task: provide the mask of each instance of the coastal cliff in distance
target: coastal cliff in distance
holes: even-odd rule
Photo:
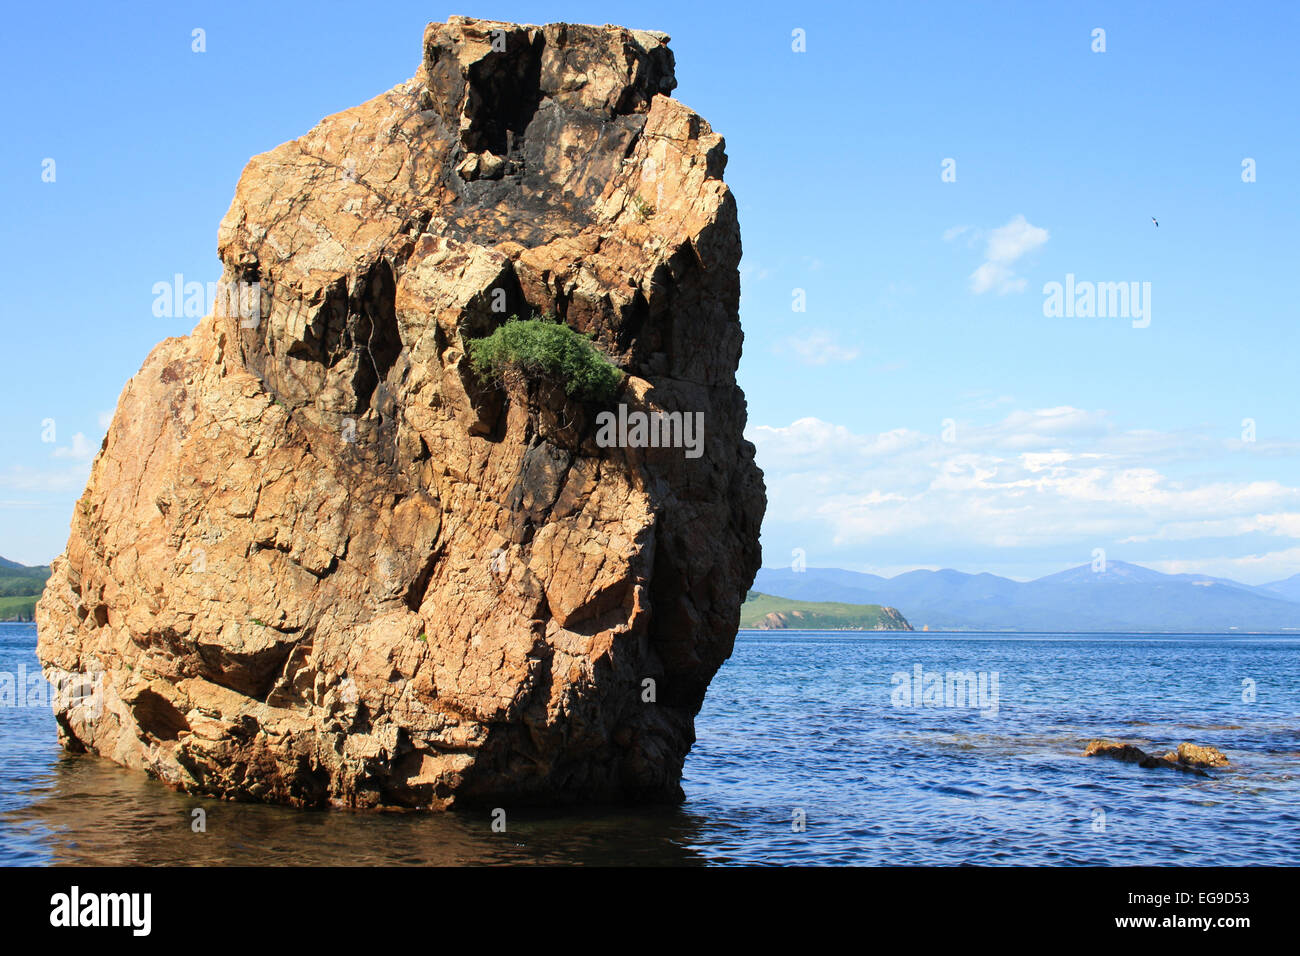
[[[913,627],[897,609],[881,605],[799,601],[751,591],[741,610],[741,628],[762,630],[846,630],[913,631]]]
[[[758,535],[766,500],[735,375],[743,338],[738,319],[740,236],[721,136],[671,96],[675,65],[664,34],[568,24],[526,26],[456,17],[427,27],[417,76],[248,163],[218,235],[228,300],[186,337],[162,341],[127,385],[37,612],[41,663],[101,688],[94,707],[64,702],[56,713],[63,744],[145,770],[182,791],[303,806],[448,808],[455,805],[680,799],[680,774],[708,683],[731,652],[741,604],[760,562]],[[623,374],[608,407],[701,417],[703,452],[596,442],[600,406],[544,375],[495,382],[476,375],[469,348],[515,316],[548,315],[591,341]]]
[[[44,566],[29,567],[0,557],[0,622],[29,622],[33,620],[35,606],[51,570]]]

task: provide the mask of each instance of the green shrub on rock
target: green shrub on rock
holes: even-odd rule
[[[565,324],[536,318],[524,320],[513,317],[490,335],[467,343],[472,368],[481,380],[505,384],[517,379],[546,379],[563,385],[567,395],[580,400],[605,401],[613,398],[623,374],[591,341],[591,336],[579,333]]]

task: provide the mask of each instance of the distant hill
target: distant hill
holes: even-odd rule
[[[1300,602],[1300,573],[1286,579],[1259,586],[1256,590],[1280,597],[1286,600]]]
[[[33,619],[35,603],[39,597],[50,574],[49,566],[28,567],[0,557],[0,621],[29,621]]]
[[[861,604],[796,601],[751,591],[741,609],[741,628],[770,630],[791,629],[830,630],[912,630],[911,624],[895,609],[874,604]]]
[[[1168,575],[1133,564],[1111,560],[1102,574],[1085,565],[1024,583],[986,573],[969,574],[952,570],[909,572],[890,578],[835,569],[760,569],[754,585],[756,590],[798,601],[872,603],[897,607],[914,626],[934,629],[1032,631],[1120,631],[1165,632],[1300,631],[1300,576],[1257,588],[1221,578],[1190,574]]]

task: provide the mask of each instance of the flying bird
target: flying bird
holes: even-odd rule
[[[1159,224],[1155,217],[1152,217],[1152,221],[1154,225],[1158,228]]]

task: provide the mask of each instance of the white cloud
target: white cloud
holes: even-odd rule
[[[1144,543],[1150,541],[1182,541],[1206,538],[1233,537],[1249,534],[1259,534],[1300,539],[1300,512],[1274,512],[1219,519],[1171,522],[1152,534],[1131,536],[1121,543]]]
[[[96,449],[92,447],[83,433],[79,432],[73,435],[71,445],[56,447],[52,453],[52,457],[70,459],[79,461],[88,459],[92,457]]]
[[[1086,562],[1092,547],[1147,542],[1177,542],[1169,559],[1206,552],[1206,541],[1250,535],[1300,542],[1300,488],[1269,478],[1228,480],[1219,466],[1229,444],[1192,433],[1120,430],[1104,411],[1065,407],[1013,411],[991,425],[975,426],[957,422],[952,441],[944,441],[938,422],[933,434],[906,428],[866,435],[814,418],[803,418],[785,427],[756,426],[747,430],[765,474],[769,500],[765,541],[797,537],[796,544],[825,553],[839,549],[849,559],[899,563],[900,553],[924,553],[923,561],[943,560],[947,553],[969,554],[991,566],[996,549],[1021,549],[1016,561],[1034,550],[1066,550]],[[1188,461],[1207,463],[1202,477],[1187,477]],[[1257,538],[1224,550],[1258,550]]]
[[[991,231],[988,236],[984,256],[985,260],[970,276],[972,293],[979,294],[994,290],[1001,294],[1025,291],[1027,280],[1015,274],[1014,264],[1025,255],[1042,247],[1050,237],[1046,229],[1028,223],[1023,215],[1018,215],[1006,224]],[[947,240],[953,230],[944,233]]]
[[[1147,564],[1154,569],[1169,574],[1193,573],[1221,577],[1255,583],[1266,583],[1292,576],[1300,569],[1300,547],[1292,547],[1283,550],[1232,557],[1221,557],[1193,561],[1183,560],[1151,561]]]
[[[40,470],[21,465],[10,466],[7,470],[0,471],[0,491],[11,491],[23,493],[47,493],[56,494],[69,492],[79,495],[85,488],[91,469],[90,460],[80,460],[62,469],[48,470]]]
[[[843,362],[855,360],[861,352],[857,347],[839,345],[830,333],[820,331],[804,335],[787,338],[778,349],[781,351],[792,350],[802,363],[810,365],[823,365],[835,362]]]
[[[1028,252],[1038,248],[1047,242],[1049,236],[1046,229],[1029,224],[1023,215],[1018,215],[1007,224],[994,230],[990,235],[986,249],[986,258],[991,261],[1011,263],[1015,261]]]
[[[985,262],[970,275],[971,289],[976,295],[996,289],[1000,295],[1014,292],[1023,292],[1027,286],[1027,280],[1022,277],[1017,277],[1009,267],[999,263]]]

